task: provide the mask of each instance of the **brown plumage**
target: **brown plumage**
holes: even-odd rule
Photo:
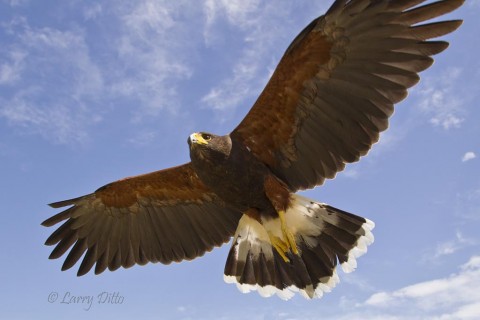
[[[267,85],[245,118],[229,135],[222,136],[206,133],[194,133],[189,138],[191,163],[111,183],[88,195],[51,204],[54,208],[72,206],[43,222],[47,226],[63,223],[46,241],[46,245],[56,245],[49,258],[58,258],[69,251],[61,270],[69,269],[83,258],[77,274],[82,276],[94,267],[96,273],[151,262],[167,263],[193,259],[234,238],[225,267],[225,281],[235,283],[244,293],[254,289],[264,296],[276,294],[287,300],[296,290],[308,298],[319,297],[338,283],[336,267],[340,263],[344,271],[349,272],[356,268],[356,258],[366,252],[366,247],[373,242],[373,222],[366,219],[294,194],[298,190],[314,187],[333,177],[349,163],[359,160],[379,138],[379,134],[386,129],[395,104],[406,97],[407,89],[419,82],[418,74],[433,64],[432,56],[446,49],[447,42],[428,40],[450,33],[460,26],[461,20],[419,24],[452,11],[463,4],[464,0],[444,0],[422,5],[423,0],[336,0],[326,14],[314,20],[294,40],[285,53]]]

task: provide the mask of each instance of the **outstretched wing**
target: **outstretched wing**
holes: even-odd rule
[[[51,226],[66,220],[46,241],[46,245],[56,245],[50,256],[51,260],[59,257],[72,247],[63,265],[62,270],[69,269],[86,253],[78,271],[79,276],[85,274],[95,265],[95,273],[99,274],[108,268],[113,271],[121,267],[128,268],[136,263],[142,265],[150,261],[168,264],[173,261],[190,260],[202,255],[207,251],[228,241],[235,232],[241,213],[225,207],[224,203],[200,181],[190,164],[180,166],[122,180],[108,184],[91,194],[78,198],[50,204],[55,208],[73,205],[73,206],[43,222],[43,226]]]
[[[250,111],[231,135],[244,144],[261,160],[265,163],[294,190],[309,188],[322,183],[325,178],[332,178],[349,163],[359,160],[379,138],[379,133],[388,127],[388,118],[393,114],[393,105],[407,96],[407,89],[419,81],[418,73],[429,67],[433,62],[431,56],[445,50],[449,44],[444,41],[426,41],[449,33],[460,27],[461,21],[445,21],[419,25],[418,23],[440,16],[454,10],[463,4],[464,0],[444,0],[417,7],[423,0],[337,0],[324,16],[317,18],[300,33],[287,50],[267,85]]]

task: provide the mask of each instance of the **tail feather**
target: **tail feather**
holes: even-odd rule
[[[278,228],[279,222],[274,220],[263,224],[245,214],[240,220],[227,260],[224,279],[228,283],[236,283],[239,290],[243,292],[258,291],[260,295],[268,297],[276,294],[283,299],[290,299],[296,291],[308,298],[320,298],[324,292],[329,292],[340,281],[336,271],[338,263],[346,273],[353,271],[357,265],[356,259],[367,252],[367,246],[373,243],[374,239],[371,231],[374,227],[374,223],[369,220],[324,204],[318,203],[298,195],[294,195],[292,205],[285,215],[287,226],[294,236],[300,254],[287,253],[290,262],[286,262],[271,245],[267,230],[273,234],[280,234],[273,228]]]

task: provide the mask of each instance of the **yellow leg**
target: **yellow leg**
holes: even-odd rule
[[[289,229],[287,227],[285,217],[285,211],[280,211],[278,212],[281,223],[282,232],[288,244],[289,249],[295,254],[298,254],[298,250],[295,239],[293,235]]]
[[[282,233],[284,240],[276,236],[269,232],[268,232],[272,245],[283,259],[285,262],[289,262],[291,260],[285,254],[290,251],[295,254],[298,254],[298,250],[294,236],[291,232],[287,227],[285,219],[285,211],[279,211],[279,215],[281,226]]]
[[[281,239],[276,236],[275,236],[270,233],[268,233],[270,238],[270,241],[272,245],[283,259],[286,262],[290,262],[289,258],[286,256],[286,252],[288,252],[289,251],[288,244]]]

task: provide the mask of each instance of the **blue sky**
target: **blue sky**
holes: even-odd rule
[[[242,294],[232,285],[225,284],[222,277],[228,244],[194,261],[166,266],[157,264],[76,278],[76,270],[60,272],[62,260],[47,260],[52,248],[42,245],[53,229],[41,227],[40,222],[59,211],[46,207],[48,203],[89,193],[104,184],[121,178],[188,162],[187,135],[200,130],[227,134],[246,114],[293,37],[311,20],[325,11],[331,1],[302,1],[216,0],[194,1],[56,1],[0,0],[0,193],[2,219],[0,237],[2,257],[0,277],[0,319],[100,318],[187,319],[332,319],[460,319],[480,318],[480,128],[479,121],[480,45],[478,41],[480,0],[468,0],[464,7],[448,17],[465,19],[463,27],[445,38],[451,42],[449,50],[437,56],[435,66],[421,74],[422,81],[397,108],[390,127],[368,156],[319,188],[305,192],[307,196],[374,220],[376,240],[353,274],[340,274],[341,284],[320,300],[308,301],[299,296],[285,302],[275,297],[265,299],[254,293]],[[118,292],[117,303],[98,303],[98,294]],[[95,296],[94,303],[62,303],[74,296]]]

